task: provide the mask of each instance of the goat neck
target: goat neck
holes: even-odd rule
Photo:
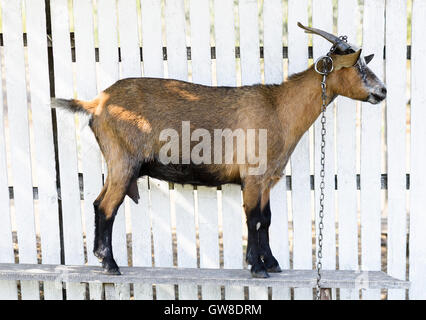
[[[321,84],[322,76],[317,73],[312,66],[310,68],[300,73],[290,76],[288,80],[282,83],[278,88],[276,96],[277,98],[277,113],[283,128],[286,132],[286,138],[290,137],[294,137],[296,143],[300,138],[310,127],[320,114],[322,105],[322,97]],[[327,84],[327,106],[335,97],[331,87]]]

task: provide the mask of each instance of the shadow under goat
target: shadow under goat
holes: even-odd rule
[[[113,257],[112,244],[112,229],[115,216],[126,194],[137,202],[139,197],[136,182],[139,177],[146,176],[176,183],[210,186],[232,183],[241,185],[248,229],[248,242],[246,256],[253,277],[266,278],[269,272],[281,272],[280,266],[270,250],[268,231],[271,220],[269,197],[271,188],[278,182],[289,159],[299,140],[322,112],[322,76],[312,66],[306,70],[293,75],[280,85],[258,85],[238,87],[210,87],[176,80],[148,78],[131,78],[120,80],[102,92],[92,101],[52,99],[52,106],[85,113],[91,116],[89,124],[96,138],[107,164],[108,172],[106,181],[94,204],[95,214],[95,233],[94,254],[101,260],[105,272],[113,274],[121,274]],[[373,55],[363,58],[359,49],[324,31],[299,25],[308,32],[320,35],[333,43],[333,52],[328,55],[333,60],[333,69],[326,77],[326,105],[330,103],[339,95],[376,104],[386,98],[386,87],[367,66]],[[201,159],[211,160],[213,152],[214,161],[196,161],[188,156],[190,150],[197,147],[197,142],[204,137],[216,137],[218,130],[223,134],[218,137],[232,142],[236,132],[246,133],[241,141],[226,148],[203,149]],[[249,129],[260,134],[254,141],[259,150],[249,144]],[[251,160],[260,158],[262,149],[265,162],[258,166]],[[190,132],[198,132],[197,139],[183,139]],[[173,141],[172,133],[182,132],[182,140]],[[241,149],[246,153],[241,158]],[[169,148],[164,152],[166,144]],[[265,133],[262,140],[261,132]]]

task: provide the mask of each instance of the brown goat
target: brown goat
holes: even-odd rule
[[[272,254],[269,244],[268,230],[271,219],[269,200],[270,190],[280,178],[287,162],[298,141],[318,117],[321,111],[321,77],[312,66],[303,72],[293,75],[280,85],[258,85],[238,87],[211,87],[174,80],[147,78],[133,78],[120,80],[102,92],[92,101],[53,99],[53,106],[66,108],[74,112],[83,112],[91,115],[90,125],[108,165],[108,176],[105,184],[95,203],[95,238],[94,253],[102,262],[104,268],[108,273],[119,274],[119,269],[113,258],[111,240],[114,217],[126,194],[138,202],[136,179],[144,175],[176,183],[213,186],[229,183],[241,184],[248,228],[248,244],[246,258],[251,267],[252,276],[267,277],[269,272],[281,272],[279,264]],[[169,129],[183,134],[184,124],[188,124],[192,132],[202,127],[204,135],[214,136],[217,129],[246,132],[251,129],[259,131],[256,142],[260,143],[260,129],[267,129],[266,166],[260,174],[249,174],[253,164],[245,161],[195,163],[185,158],[184,151],[195,147],[198,141],[192,141],[188,147],[183,141],[175,147],[179,155],[177,162],[164,163],[160,158],[161,151],[167,142],[160,138],[163,131]],[[334,41],[337,50],[332,54],[334,69],[327,77],[327,105],[338,95],[375,104],[385,99],[386,91],[384,84],[366,66],[372,56],[364,58],[360,51],[348,45],[344,52],[340,50],[339,43]],[[248,147],[248,134],[242,144],[247,146],[248,153],[245,159],[257,157],[261,152]],[[238,146],[233,145],[233,160],[238,157]],[[232,135],[224,139],[234,139]],[[308,29],[313,33],[317,29]]]

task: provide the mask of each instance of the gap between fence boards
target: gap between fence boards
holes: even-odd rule
[[[76,61],[75,54],[75,45],[74,34],[72,31],[70,34],[70,38],[72,54],[72,61],[75,62]],[[288,47],[283,45],[282,50],[283,58],[286,59],[288,58]],[[407,61],[411,59],[411,45],[407,45],[406,54]],[[308,55],[309,59],[313,59],[313,47],[309,45],[308,50]],[[216,59],[216,48],[211,46],[211,59]],[[235,58],[240,58],[240,47],[236,45],[235,50]],[[163,60],[167,60],[167,47],[162,47]],[[259,47],[260,58],[263,59],[264,57],[264,46]],[[95,56],[96,62],[99,62],[99,48],[95,48]],[[191,47],[187,47],[187,60],[191,60]],[[23,35],[23,43],[26,48],[27,45],[27,35],[25,32]],[[52,43],[51,36],[48,35],[48,47],[52,47]],[[141,62],[143,60],[143,48],[139,46]],[[0,33],[0,46],[3,46],[3,35],[4,34]],[[383,51],[383,59],[387,58],[386,57],[386,46],[384,46]],[[118,46],[118,53],[119,61],[121,61],[121,50]]]

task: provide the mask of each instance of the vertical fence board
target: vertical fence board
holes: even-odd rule
[[[300,140],[291,157],[292,179],[292,203],[294,236],[293,257],[293,269],[312,269],[312,223],[311,202],[309,152],[309,134],[307,131]],[[308,38],[297,25],[298,21],[307,26],[308,18],[308,2],[305,0],[299,1],[289,0],[288,5],[288,43],[292,44],[288,49],[288,66],[289,74],[302,71],[306,69],[308,60],[308,52],[307,50]],[[294,295],[295,299],[312,299],[312,289],[299,288],[294,290]]]
[[[220,264],[219,256],[218,211],[217,188],[201,187],[197,187],[198,211],[199,240],[200,254],[200,268],[219,268]],[[209,285],[204,285],[202,288],[202,298],[205,300],[221,300],[221,291],[219,286]]]
[[[176,79],[186,81],[188,80],[188,69],[186,47],[185,22],[185,9],[183,0],[173,1],[166,1],[165,9],[166,29],[167,53],[168,78]],[[178,221],[184,219],[182,215],[193,213],[194,209],[187,208],[184,210],[179,202],[182,201],[188,204],[191,197],[193,207],[193,191],[191,194],[189,189],[194,189],[190,186],[183,188],[175,185],[176,215],[176,228],[178,245],[178,267],[182,261],[183,266],[189,266],[196,267],[196,258],[194,262],[192,255],[197,253],[195,248],[187,248],[192,252],[185,252],[180,242],[179,237],[184,237],[188,236],[192,238],[188,232],[195,232],[195,224],[193,225],[192,220],[188,222],[190,224],[189,228],[185,231],[184,221]],[[179,285],[179,299],[193,299],[197,297],[197,285]],[[190,243],[185,240],[185,247]],[[195,246],[195,235],[193,239]],[[179,251],[182,257],[179,258]]]
[[[361,196],[360,200],[361,222],[361,256],[362,270],[381,271],[381,183],[380,179],[381,167],[381,152],[377,152],[381,149],[381,126],[382,108],[379,106],[373,106],[368,103],[361,103],[361,161],[360,174],[362,178],[360,188]],[[363,31],[363,54],[368,55],[374,53],[375,57],[369,64],[369,68],[381,79],[383,79],[384,73],[384,62],[381,54],[384,43],[384,0],[379,1],[373,0],[367,0],[364,4]],[[362,299],[380,299],[380,289],[370,289],[362,291]]]
[[[118,52],[117,17],[116,0],[106,0],[98,4],[97,9],[99,52],[98,76],[99,90],[104,90],[115,82],[119,77]],[[92,222],[87,220],[94,220],[90,217],[86,217],[86,238],[88,250],[88,264],[98,265],[98,262],[91,249],[94,241],[94,231],[93,227],[89,227],[88,223]],[[102,296],[102,284],[90,283],[90,299],[100,300]],[[99,188],[97,192],[101,192]]]
[[[28,55],[29,85],[31,100],[32,119],[35,145],[35,169],[38,187],[38,201],[42,259],[43,264],[60,264],[60,244],[58,202],[56,183],[55,152],[54,154],[52,119],[51,116],[47,48],[45,2],[41,0],[31,1],[25,0]],[[44,299],[62,299],[62,287],[53,282],[44,282]]]
[[[326,123],[325,152],[326,156],[325,161],[325,175],[324,179],[325,185],[324,214],[323,225],[324,223],[322,246],[322,267],[328,270],[332,270],[336,269],[336,258],[335,209],[334,170],[335,166],[334,161],[334,127],[335,123],[334,114],[334,105],[332,102],[327,108],[325,115],[326,119]],[[320,118],[314,123],[314,137],[315,145],[314,149],[315,189],[315,210],[316,232],[316,252],[318,255],[319,210],[320,192],[320,183],[321,179],[320,175],[321,165],[321,136],[322,126]],[[312,18],[312,23],[314,27],[324,30],[333,30],[333,9],[331,0],[313,1]],[[330,43],[326,40],[317,36],[313,36],[313,60],[315,61],[321,56],[327,53],[330,47]],[[335,297],[335,290],[333,290],[332,297]],[[319,100],[318,103],[323,103]]]
[[[241,216],[242,212],[241,199],[241,188],[230,184],[222,185],[222,220],[223,242],[224,269],[241,269],[243,265],[242,238],[242,223]],[[225,286],[225,300],[235,300],[244,299],[244,294],[243,287],[235,286]]]
[[[282,42],[283,34],[283,10],[281,0],[273,0],[269,1],[265,1],[263,5],[263,31],[264,53],[264,68],[265,84],[281,84],[283,80],[283,56],[282,52],[283,40]]]
[[[211,64],[210,39],[210,19],[209,0],[191,0],[190,5],[191,40],[191,50],[192,72],[192,82],[207,85],[211,85],[212,81]]]
[[[144,177],[139,179],[137,183],[140,196],[139,203],[130,202],[132,233],[132,260],[133,266],[139,266],[152,267],[151,234],[151,228],[150,207],[148,187],[148,177]],[[152,285],[142,284],[134,284],[134,298],[140,300],[149,300],[153,298]]]
[[[388,265],[388,274],[400,279],[406,279],[406,233],[407,228],[406,219],[406,154],[405,150],[406,142],[406,26],[406,3],[399,1],[386,1],[386,82],[388,91],[386,112],[387,126],[387,149],[388,171]],[[388,299],[405,299],[405,290],[388,290]]]
[[[174,79],[186,81],[188,80],[188,70],[186,46],[185,23],[185,19],[184,0],[176,0],[172,1],[168,0],[165,6],[166,33],[167,49],[167,55],[168,77]]]
[[[143,68],[145,77],[157,77],[161,78],[164,76],[163,65],[162,40],[161,19],[161,3],[155,0],[142,0],[141,3],[142,29],[143,53]],[[135,285],[135,298],[138,298],[136,289],[140,292],[139,297],[144,299],[152,295],[152,285]],[[163,296],[161,292],[172,290],[172,286],[163,286],[157,286],[157,293],[159,287],[160,287],[160,296],[157,295],[157,299]],[[149,252],[151,252],[151,236],[149,236],[149,242],[144,242],[144,246],[148,246]],[[154,240],[154,252],[157,257],[157,250],[158,246]],[[134,229],[134,225],[132,222],[132,233],[145,231]],[[153,263],[147,259],[143,265],[149,266]],[[157,231],[154,228],[154,222],[152,222],[152,229],[153,233]],[[155,196],[152,195],[155,189],[151,189],[151,195],[155,200]],[[156,182],[149,179],[149,180],[151,186]],[[144,183],[145,187],[147,188],[148,184]],[[144,217],[149,215],[144,213]],[[151,203],[154,200],[151,197]],[[143,194],[142,190],[138,191]],[[156,218],[152,217],[152,221]],[[158,236],[154,234],[154,238]],[[167,252],[171,253],[171,249]],[[137,254],[133,251],[135,256]],[[156,265],[158,266],[156,258]]]
[[[190,0],[190,7],[191,39],[192,82],[211,86],[212,80],[210,48],[210,13],[208,0]],[[219,268],[218,215],[217,192],[217,188],[198,187],[196,191],[198,204],[197,210],[200,253],[200,268]],[[212,285],[203,285],[201,289],[203,299],[221,299],[221,294],[220,287]]]
[[[177,248],[177,263],[178,267],[189,268],[197,268],[197,256],[196,239],[195,220],[194,195],[194,188],[190,185],[175,185],[175,204],[176,226]],[[186,284],[184,285],[179,285],[179,300],[197,300],[197,284]]]
[[[235,49],[234,11],[234,6],[232,2],[224,0],[214,0],[214,22],[215,34],[216,56],[216,70],[217,86],[236,86],[236,72]]]
[[[99,51],[99,71],[98,75],[100,90],[104,90],[119,79],[119,68],[118,45],[117,22],[117,9],[115,0],[105,0],[98,3],[97,10],[98,31]]]
[[[74,115],[64,110],[57,109],[58,153],[61,188],[62,218],[63,226],[64,248],[65,249],[64,256],[66,264],[84,264],[83,237],[77,162],[76,136],[75,129],[75,119]],[[54,60],[55,96],[59,98],[73,98],[73,85],[70,42],[69,37],[70,28],[69,23],[68,3],[64,0],[51,1],[52,37],[53,54]],[[67,299],[84,299],[85,295],[85,286],[77,283],[67,283]]]
[[[241,72],[242,80],[242,85],[251,85],[261,83],[260,62],[259,39],[259,30],[258,7],[257,1],[249,0],[240,0],[239,5],[240,53]]]
[[[242,85],[253,85],[261,82],[260,65],[259,39],[258,12],[258,6],[257,1],[247,0],[239,0],[239,7],[240,33],[240,51],[241,67]],[[265,300],[268,299],[268,287],[253,286],[249,286],[249,300],[261,299]]]
[[[118,12],[119,45],[121,50],[121,78],[134,77],[139,77],[141,74],[141,63],[139,45],[137,9],[136,0],[118,0],[117,4]]]
[[[84,203],[83,207],[85,218],[85,226],[87,257],[89,264],[96,265],[99,263],[93,253],[94,237],[94,211],[93,202],[97,197],[102,187],[102,163],[100,151],[95,138],[88,124],[89,119],[87,115],[79,115],[80,127],[80,138],[81,158],[84,187]],[[93,13],[92,0],[75,0],[74,5],[75,50],[76,58],[76,86],[78,99],[85,100],[92,100],[97,94],[94,39]],[[90,299],[100,299],[102,291],[101,285],[97,284],[90,284]]]
[[[337,105],[336,117],[337,119],[336,149],[337,157],[337,174],[339,178],[338,183],[337,199],[338,207],[338,228],[339,258],[339,269],[344,270],[358,270],[358,230],[357,219],[356,168],[356,102],[345,97],[338,97],[336,101]],[[338,35],[347,35],[349,42],[356,43],[356,15],[358,8],[357,0],[338,1]],[[357,299],[359,296],[358,290],[346,289],[340,289],[341,299]]]
[[[216,77],[218,86],[236,86],[236,81],[235,41],[234,18],[234,5],[232,1],[220,0],[214,1],[214,21],[215,33],[216,55]],[[241,209],[241,187],[234,185],[224,185],[222,188],[222,221],[224,268],[242,268],[242,232]],[[244,299],[244,292],[243,287],[231,286],[225,287],[225,299]]]
[[[282,28],[283,20],[283,10],[281,0],[265,1],[263,5],[264,45],[264,70],[265,84],[280,84],[283,80],[283,69],[282,42],[283,32]],[[287,191],[285,178],[282,178],[274,187],[271,191],[270,196],[270,203],[272,215],[271,220],[271,224],[269,233],[271,250],[278,261],[282,269],[289,269],[289,248],[287,198]],[[290,289],[286,288],[272,287],[272,299],[277,299],[286,300],[290,299]]]
[[[151,199],[151,207],[152,227],[154,250],[154,259],[156,267],[173,267],[173,262],[172,233],[171,228],[170,193],[168,182],[161,181],[156,179],[149,179],[150,183]],[[174,285],[165,285],[156,285],[156,298],[159,300],[175,300]]]
[[[424,78],[424,70],[426,70],[426,62],[424,58],[424,52],[426,52],[426,21],[424,18],[426,15],[426,2],[415,0],[413,3],[412,27],[411,76],[411,152],[410,211],[410,233],[409,250],[410,254],[409,267],[409,271],[411,286],[409,293],[409,299],[426,299],[426,275],[424,271],[426,270],[426,252],[425,248],[426,238],[426,234],[424,228],[426,224],[426,215],[424,214],[425,202],[426,183],[425,179],[426,173],[425,167],[426,147],[425,141],[426,137],[426,127],[423,122],[426,116],[425,108],[426,102],[426,90]]]
[[[118,18],[119,44],[121,51],[121,74],[120,78],[137,77],[141,77],[141,63],[139,45],[139,36],[137,10],[137,4],[135,0],[129,1],[119,0],[117,5],[118,9]],[[127,265],[127,257],[126,220],[124,201],[118,212],[114,228],[115,236],[114,234],[113,243],[115,250],[120,247],[117,257],[117,264]],[[130,294],[128,285],[116,285],[116,290],[117,298],[122,299],[127,299]],[[130,201],[127,197],[125,202]]]
[[[25,68],[22,21],[22,1],[1,1],[3,15],[2,19],[3,25],[4,57],[8,114],[12,175],[14,190],[14,198],[15,216],[19,248],[19,263],[37,263],[35,224],[34,208],[32,188],[32,174],[30,148],[29,123],[25,75]],[[21,281],[21,289],[22,299],[39,299],[38,281]]]
[[[2,213],[0,227],[0,263],[14,263],[14,256],[12,238],[12,229],[10,213],[10,206],[8,182],[7,163],[6,151],[5,120],[3,100],[3,88],[1,85],[0,96],[0,210]],[[0,281],[0,299],[5,300],[9,300],[18,299],[16,281]],[[1,68],[0,69],[0,78],[4,77],[3,76]]]
[[[164,77],[163,68],[162,36],[161,23],[161,2],[154,0],[141,0],[142,35],[143,47],[143,61],[144,77]]]

